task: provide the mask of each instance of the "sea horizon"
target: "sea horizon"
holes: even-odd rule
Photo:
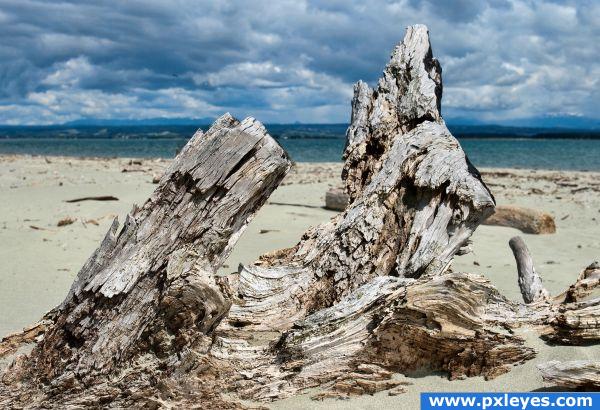
[[[72,125],[31,126],[0,126],[0,155],[28,155],[94,157],[173,158],[197,129],[207,130],[210,125],[88,125],[76,124]],[[600,130],[500,126],[496,125],[450,125],[449,129],[456,136],[471,161],[480,167],[520,168],[592,171],[600,171]],[[268,131],[282,146],[295,162],[338,162],[342,160],[347,124],[296,124],[264,124]]]

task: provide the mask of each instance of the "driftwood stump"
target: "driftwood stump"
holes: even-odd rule
[[[283,178],[290,166],[287,156],[259,122],[249,118],[240,123],[227,114],[222,117],[205,133],[198,131],[168,169],[150,199],[141,207],[134,206],[121,229],[116,219],[100,246],[84,265],[64,302],[48,314],[36,328],[44,335],[24,362],[17,361],[3,376],[3,383],[41,386],[37,396],[21,391],[7,391],[10,387],[0,387],[1,397],[15,396],[12,405],[42,403],[51,395],[58,405],[87,405],[118,390],[124,405],[131,404],[124,395],[125,388],[141,393],[156,375],[174,372],[201,351],[206,353],[212,341],[210,333],[227,313],[231,304],[224,283],[214,275],[258,209]],[[18,334],[3,341],[4,350],[15,350]]]
[[[348,208],[330,221],[307,231],[295,247],[267,253],[252,265],[240,267],[238,274],[218,278],[214,274],[251,218],[290,167],[286,155],[253,118],[240,123],[227,115],[218,120],[206,134],[197,133],[163,176],[154,194],[142,208],[135,207],[120,231],[115,223],[98,249],[82,269],[64,302],[35,326],[0,342],[0,356],[20,352],[27,342],[34,346],[32,352],[19,355],[1,377],[0,406],[9,407],[46,405],[53,407],[95,405],[121,407],[201,406],[207,408],[241,407],[241,400],[270,400],[296,394],[310,387],[324,387],[318,397],[345,396],[403,387],[391,374],[424,368],[447,372],[450,378],[482,375],[490,379],[536,355],[513,330],[528,325],[556,343],[588,343],[600,337],[599,323],[589,319],[598,313],[600,300],[588,298],[597,285],[597,268],[589,267],[563,296],[526,304],[509,302],[482,277],[451,271],[451,262],[479,224],[494,212],[494,198],[446,127],[440,113],[442,91],[441,68],[432,55],[426,26],[411,26],[394,52],[378,84],[374,89],[359,81],[352,103],[352,122],[348,130],[343,177],[349,200]]]

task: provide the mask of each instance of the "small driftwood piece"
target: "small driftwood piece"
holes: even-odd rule
[[[116,201],[120,200],[116,197],[112,196],[90,196],[92,197],[87,197],[77,198],[69,200],[65,200],[65,202],[70,203],[75,203],[85,201]]]
[[[566,362],[552,361],[538,366],[544,381],[553,386],[574,389],[588,389],[596,391],[600,388],[600,361],[570,361]]]
[[[500,205],[495,208],[495,212],[482,223],[488,225],[511,227],[519,230],[524,233],[535,234],[549,234],[557,232],[554,219],[550,214],[544,212],[529,208],[510,205]]]
[[[58,221],[57,226],[60,227],[69,225],[75,222],[77,219],[69,216],[61,219]]]
[[[548,292],[543,286],[541,278],[535,269],[531,255],[522,238],[514,237],[509,242],[517,264],[518,282],[524,301],[532,306],[535,312],[546,317],[545,323],[550,326],[550,330],[545,332],[543,337],[557,343],[577,345],[578,344],[595,343],[600,340],[600,323],[597,319],[600,315],[600,264],[596,262],[592,263],[580,273],[575,282],[564,292],[554,297],[550,297]]]
[[[119,232],[115,223],[100,247],[83,268],[63,304],[46,316],[34,338],[18,334],[0,343],[0,352],[14,351],[27,341],[35,345],[31,354],[18,356],[0,382],[0,407],[37,406],[187,407],[242,408],[242,400],[266,401],[293,395],[314,387],[325,387],[316,398],[369,394],[386,389],[400,392],[404,384],[392,378],[392,373],[423,369],[446,372],[451,379],[474,376],[493,378],[536,355],[513,330],[526,325],[541,330],[558,343],[579,343],[600,339],[600,330],[589,314],[597,314],[598,301],[588,299],[554,304],[543,301],[524,305],[507,300],[483,277],[450,271],[453,256],[465,246],[476,227],[494,211],[494,198],[445,125],[440,113],[442,91],[441,68],[432,55],[426,26],[411,26],[394,52],[374,90],[362,82],[356,84],[342,176],[350,200],[345,210],[326,223],[308,230],[295,247],[267,253],[252,265],[240,266],[239,273],[220,278],[213,275],[258,207],[281,180],[290,164],[281,149],[252,118],[239,123],[226,115],[205,134],[197,133],[163,176],[154,194],[142,208],[135,208]],[[594,272],[582,276],[577,283],[593,285]],[[576,298],[590,291],[568,290]]]
[[[543,286],[542,281],[540,277],[535,270],[532,257],[525,243],[521,237],[517,236],[512,238],[509,242],[509,246],[513,252],[517,265],[518,277],[518,281],[522,296],[526,303],[531,303],[540,301],[548,298],[548,293]]]
[[[345,210],[349,202],[349,196],[344,189],[340,188],[331,188],[326,192],[325,199],[325,208],[331,210],[341,211]]]

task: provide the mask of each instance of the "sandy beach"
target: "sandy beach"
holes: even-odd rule
[[[0,156],[0,275],[0,337],[34,323],[47,311],[62,301],[79,269],[98,245],[116,215],[122,221],[134,203],[142,204],[155,187],[152,177],[159,176],[168,164],[168,160],[86,159],[59,157]],[[484,169],[481,174],[500,204],[512,204],[544,210],[554,216],[558,232],[548,235],[528,235],[511,228],[480,226],[473,237],[472,253],[456,257],[452,269],[484,275],[506,296],[515,300],[520,300],[515,263],[507,242],[512,236],[521,235],[529,247],[547,289],[554,294],[564,290],[584,267],[600,257],[600,173],[586,172],[497,169]],[[294,245],[307,228],[328,220],[336,212],[323,209],[325,191],[340,184],[341,163],[298,163],[251,223],[221,270],[222,275],[237,270],[238,263],[250,263],[264,252]],[[421,391],[455,390],[460,391],[529,391],[544,387],[535,365],[550,360],[600,358],[600,347],[549,347],[533,335],[524,335],[539,352],[536,358],[491,381],[475,378],[450,382],[442,375],[423,374],[411,375],[407,394],[391,397],[385,392],[344,401],[313,402],[306,395],[273,403],[273,408],[349,408],[378,408],[390,404],[397,408],[416,408]],[[68,203],[67,200],[93,196],[115,196],[118,200]],[[73,223],[58,227],[58,222],[66,218],[74,219]]]

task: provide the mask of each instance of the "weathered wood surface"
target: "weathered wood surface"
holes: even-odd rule
[[[509,227],[518,229],[524,233],[535,234],[551,234],[556,232],[556,227],[554,219],[551,215],[545,212],[529,208],[510,205],[500,205],[495,208],[495,212],[482,223],[485,225],[491,225]]]
[[[584,269],[577,278],[575,283],[569,287],[567,291],[557,297],[557,300],[562,303],[580,302],[593,297],[600,297],[600,263],[596,261]]]
[[[544,381],[550,385],[566,388],[577,389],[588,389],[596,391],[600,388],[600,361],[587,361],[582,360],[578,361],[570,361],[566,362],[552,361],[538,366]]]
[[[356,199],[371,180],[379,171],[389,149],[398,136],[412,130],[420,123],[429,122],[443,123],[441,112],[442,85],[441,66],[433,56],[427,30],[424,26],[417,26],[408,27],[404,40],[394,48],[391,59],[374,90],[361,80],[355,86],[352,106],[351,123],[347,132],[347,143],[344,154],[345,162],[342,177],[351,200]]]
[[[478,173],[470,164],[456,139],[450,134],[438,113],[437,98],[441,98],[439,65],[432,57],[427,30],[422,25],[408,28],[404,42],[396,47],[376,90],[371,90],[363,82],[357,85],[353,102],[353,119],[348,131],[345,171],[348,189],[355,197],[344,213],[325,224],[308,231],[296,247],[263,258],[254,266],[245,266],[240,272],[239,296],[244,302],[233,306],[227,321],[255,330],[271,328],[288,329],[294,322],[310,313],[338,302],[352,291],[378,276],[390,275],[409,278],[440,274],[448,268],[453,256],[466,242],[478,224],[493,211],[494,200]],[[352,171],[364,167],[360,175]]]
[[[414,25],[395,49],[380,81],[373,90],[361,81],[355,88],[343,175],[349,206],[329,222],[308,230],[296,246],[263,255],[255,264],[241,267],[238,274],[218,278],[213,275],[253,215],[290,167],[284,153],[252,118],[240,123],[225,115],[204,135],[196,134],[164,176],[152,197],[142,208],[135,208],[119,233],[115,224],[98,250],[84,266],[64,303],[44,318],[41,342],[38,331],[13,336],[0,350],[13,351],[26,340],[36,344],[31,354],[18,357],[0,383],[0,404],[6,407],[32,401],[58,407],[96,405],[166,407],[240,407],[240,400],[270,400],[296,394],[310,387],[326,387],[316,398],[367,394],[391,388],[400,393],[403,384],[391,378],[393,373],[426,368],[447,372],[450,378],[481,375],[490,379],[536,355],[513,330],[531,325],[556,343],[586,343],[600,339],[600,330],[593,318],[597,313],[599,300],[589,298],[597,280],[596,268],[588,268],[566,294],[551,300],[522,305],[508,300],[480,276],[450,271],[453,256],[466,245],[475,228],[494,211],[494,198],[445,125],[440,113],[442,84],[440,66],[432,56],[427,28]]]
[[[597,261],[591,264],[581,272],[574,283],[564,292],[552,298],[543,286],[541,276],[536,272],[532,257],[525,243],[521,237],[515,237],[508,241],[517,263],[518,282],[524,301],[529,304],[533,304],[535,314],[541,314],[545,316],[545,324],[550,326],[550,330],[545,332],[543,337],[552,342],[575,345],[600,342],[600,323],[598,319],[600,315],[600,265]]]
[[[517,236],[510,239],[509,244],[515,258],[517,265],[518,277],[518,281],[522,296],[526,303],[531,303],[541,301],[548,298],[548,293],[543,286],[541,278],[535,270],[532,257],[525,243],[521,237]]]
[[[583,344],[598,343],[600,339],[600,297],[600,263],[596,261],[583,270],[572,285],[564,292],[553,298],[552,302],[555,312],[553,319],[549,322],[552,327],[552,331],[545,335],[547,339],[557,343],[568,344]]]
[[[241,123],[226,114],[214,123],[207,133],[197,132],[167,170],[150,199],[141,207],[135,206],[120,230],[116,219],[101,245],[82,268],[63,303],[48,315],[44,337],[22,365],[16,365],[5,374],[5,379],[52,383],[51,391],[62,392],[94,384],[99,377],[121,371],[139,361],[155,367],[155,372],[162,370],[170,371],[191,352],[206,350],[212,341],[208,335],[228,311],[231,303],[221,281],[215,277],[216,270],[227,256],[255,213],[282,179],[291,165],[285,153],[258,122],[249,117]]]

